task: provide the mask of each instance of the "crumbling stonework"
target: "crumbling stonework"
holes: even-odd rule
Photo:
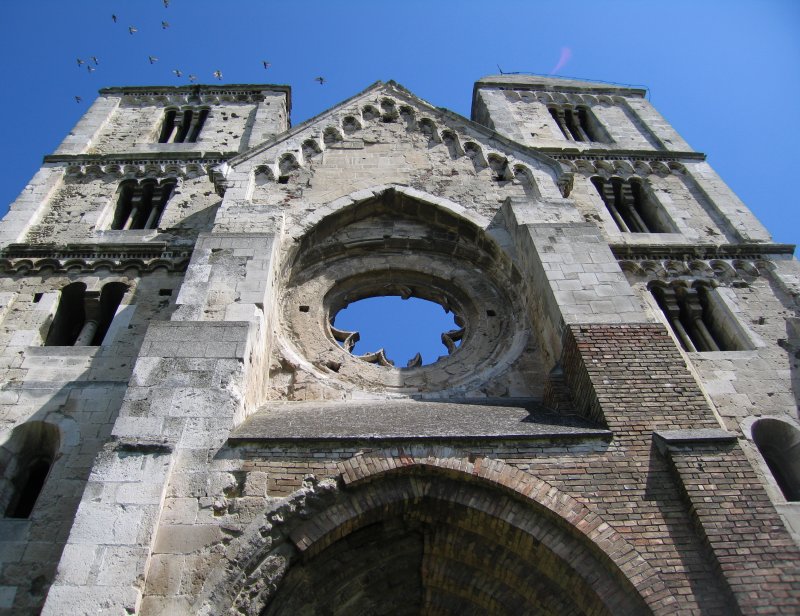
[[[750,212],[634,87],[504,74],[475,83],[472,121],[434,107],[394,83],[378,83],[299,127],[289,128],[289,88],[257,85],[106,89],[31,182],[0,225],[0,507],[0,613],[17,614],[517,614],[773,614],[800,611],[800,433],[798,393],[800,271],[790,246],[775,244]],[[333,328],[335,313],[356,300],[382,295],[425,298],[453,312],[456,329],[442,333],[443,356],[393,366],[383,353],[352,354],[358,333]]]

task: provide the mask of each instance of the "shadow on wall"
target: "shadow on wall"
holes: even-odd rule
[[[689,513],[690,509],[684,501],[680,489],[665,457],[658,452],[654,443],[650,451],[650,459],[645,488],[645,499],[655,504],[665,524],[677,557],[691,587],[692,593],[705,613],[737,613],[738,611],[729,589],[709,551],[701,548],[705,539],[696,531],[697,527]]]

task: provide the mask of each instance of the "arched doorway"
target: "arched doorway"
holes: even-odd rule
[[[265,520],[278,520],[276,525],[255,522],[227,558],[230,564],[243,569],[218,578],[207,590],[206,598],[215,597],[215,608],[206,600],[204,614],[227,609],[260,616],[374,614],[494,614],[593,615],[670,613],[675,603],[658,574],[623,538],[593,512],[545,482],[499,461],[477,458],[474,473],[458,470],[458,458],[438,459],[433,463],[376,457],[366,465],[376,469],[372,475],[358,477],[351,466],[340,478],[340,487],[316,506],[310,500],[283,506],[282,512],[265,514]]]
[[[292,566],[261,616],[379,614],[394,615],[535,614],[559,616],[648,613],[643,604],[633,593],[624,591],[599,557],[544,517],[521,522],[534,528],[520,528],[512,522],[524,513],[524,505],[486,489],[464,485],[451,479],[407,475],[383,480],[381,486],[372,486],[370,501],[382,491],[392,498],[336,527],[327,546]]]

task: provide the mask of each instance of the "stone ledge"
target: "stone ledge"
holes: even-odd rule
[[[47,346],[43,345],[41,346],[33,346],[25,347],[25,355],[33,357],[83,357],[92,358],[98,355],[104,355],[102,346],[59,346],[55,345]]]
[[[82,162],[89,163],[127,163],[140,161],[147,162],[155,161],[164,163],[173,162],[201,162],[217,164],[239,152],[234,150],[227,151],[221,150],[217,151],[196,149],[189,151],[140,151],[112,153],[51,154],[43,157],[43,163],[70,163],[77,164]]]
[[[113,437],[111,442],[114,449],[120,452],[159,455],[166,455],[171,453],[174,448],[174,444],[164,437]]]
[[[266,441],[310,441],[428,439],[469,440],[474,439],[611,438],[611,431],[572,415],[564,415],[542,407],[537,401],[525,400],[443,402],[404,400],[275,403],[264,407],[235,429],[229,438],[230,442]]]
[[[721,429],[704,428],[702,429],[689,429],[667,430],[653,431],[653,437],[654,441],[660,452],[663,453],[668,449],[674,447],[686,447],[708,445],[728,444],[736,442],[737,438],[737,434]]]
[[[791,256],[794,252],[796,246],[792,244],[770,243],[755,243],[713,244],[704,245],[692,244],[642,244],[626,243],[622,244],[611,242],[609,246],[614,256],[618,259],[643,260],[660,259],[673,259],[677,258],[694,260],[705,259],[759,258],[765,255],[786,255]],[[646,234],[650,236],[655,234]]]

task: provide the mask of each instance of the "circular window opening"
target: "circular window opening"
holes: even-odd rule
[[[366,361],[383,365],[409,368],[431,364],[455,351],[460,346],[464,331],[461,320],[438,303],[414,297],[381,296],[367,298],[355,301],[338,311],[332,320],[331,331],[338,344],[354,355]]]

